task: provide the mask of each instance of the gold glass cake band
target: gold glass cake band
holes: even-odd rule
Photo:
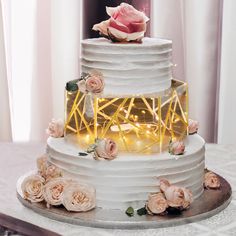
[[[187,84],[173,79],[171,88],[166,91],[162,94],[151,97],[140,96],[138,97],[116,98],[108,98],[98,97],[83,93],[79,91],[71,92],[66,91],[65,132],[66,138],[73,142],[76,142],[82,148],[86,150],[88,146],[93,143],[96,138],[104,138],[108,137],[114,140],[117,144],[120,151],[142,153],[154,153],[161,152],[167,148],[170,140],[178,139],[182,139],[187,135],[188,119],[188,95]]]

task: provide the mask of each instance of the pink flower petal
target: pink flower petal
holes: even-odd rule
[[[110,22],[110,20],[105,20],[107,21],[103,21],[98,24],[95,24],[92,29],[96,31],[100,31],[101,34],[102,32],[102,34],[107,36],[108,34],[107,30],[109,26]]]
[[[130,33],[129,28],[125,25],[118,21],[113,18],[111,18],[110,21],[109,27],[111,27],[119,31],[127,33]]]
[[[141,23],[146,23],[146,19],[147,20],[144,13],[137,10],[132,6],[128,4],[124,3],[123,2],[120,6],[119,13],[115,19],[127,26],[132,22]]]
[[[118,13],[119,6],[117,7],[106,7],[106,11],[109,16],[113,17],[115,16],[113,15]]]
[[[128,29],[129,27],[129,31],[130,33],[139,32],[145,32],[146,30],[146,23],[138,23],[132,22],[131,24],[130,22]]]
[[[136,32],[138,33],[133,33],[127,34],[127,41],[137,41],[141,40],[144,36],[144,32]]]
[[[127,33],[123,32],[112,27],[109,27],[108,29],[111,35],[119,41],[125,40],[127,37],[128,36]]]

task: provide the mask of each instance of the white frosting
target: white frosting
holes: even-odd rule
[[[133,95],[131,96],[140,95],[146,95],[161,92],[167,89],[171,86],[172,72],[171,74],[172,65],[171,61],[172,45],[172,41],[154,38],[144,38],[142,44],[132,43],[114,43],[104,38],[99,38],[95,39],[87,39],[82,41],[82,57],[81,62],[82,72],[90,72],[95,69],[101,72],[104,76],[105,86],[103,96],[122,96]]]
[[[149,193],[159,192],[159,182],[158,178],[162,177],[168,179],[171,183],[188,188],[193,192],[194,198],[200,196],[203,191],[203,183],[205,163],[205,142],[198,134],[186,137],[188,138],[185,140],[186,148],[184,155],[178,156],[170,155],[167,151],[161,154],[143,155],[121,154],[115,159],[111,161],[103,160],[96,161],[90,154],[84,157],[77,155],[81,150],[66,142],[64,138],[55,139],[50,137],[47,142],[48,146],[47,150],[50,162],[61,168],[65,177],[74,178],[81,182],[91,184],[96,188],[97,202],[98,207],[113,209],[125,209],[130,206],[137,208],[143,207],[147,199]]]

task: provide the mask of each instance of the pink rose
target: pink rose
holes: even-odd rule
[[[49,164],[47,160],[47,156],[45,155],[43,156],[38,158],[37,160],[37,164],[38,172],[46,181],[47,182],[54,178],[57,178],[62,176],[62,172],[60,168],[56,167],[55,165]]]
[[[43,176],[45,178],[46,182],[50,181],[52,179],[62,177],[62,170],[54,165],[49,165],[46,170]]]
[[[91,186],[80,184],[73,182],[69,183],[64,189],[63,198],[63,204],[65,208],[69,211],[80,212],[84,212],[88,211],[92,209],[96,206],[96,193],[95,189]]]
[[[197,133],[197,132],[199,128],[199,122],[191,119],[189,119],[188,126],[188,132],[190,135],[193,134]]]
[[[44,177],[49,164],[48,165],[47,157],[48,156],[44,155],[38,158],[37,159],[37,163],[38,173],[43,177]]]
[[[170,187],[170,184],[168,180],[164,179],[160,179],[160,189],[162,192],[166,191],[167,188]]]
[[[137,10],[132,6],[126,3],[121,3],[120,6],[114,7],[106,7],[107,14],[110,16],[110,19],[102,22],[93,26],[93,30],[98,31],[100,31],[101,34],[105,36],[109,36],[113,41],[127,41],[125,42],[134,41],[140,41],[144,36],[145,31],[146,33],[146,24],[149,20],[149,19],[144,13]]]
[[[157,193],[155,194],[150,194],[148,198],[148,200],[146,204],[146,209],[148,213],[149,214],[151,215],[156,214],[160,214],[165,212],[168,207],[167,201],[162,193]]]
[[[173,155],[181,155],[183,154],[185,150],[185,146],[183,141],[174,141],[176,142],[171,142],[169,145],[169,153]]]
[[[166,198],[168,205],[171,207],[183,209],[187,209],[193,201],[193,196],[191,191],[190,190],[183,187],[179,187],[174,185],[171,185],[168,180],[164,179],[161,179],[160,182],[160,188],[161,190],[164,194]]]
[[[117,156],[118,150],[116,143],[112,140],[107,138],[108,139],[99,139],[96,141],[94,151],[95,159],[103,158],[108,160],[112,160],[113,159]]]
[[[168,205],[172,207],[182,207],[182,206],[184,202],[184,193],[182,189],[183,188],[181,188],[173,185],[169,187],[164,191],[164,193],[166,198],[168,202]]]
[[[46,183],[43,189],[43,194],[44,198],[47,203],[47,207],[50,207],[50,205],[60,205],[62,204],[63,196],[63,192],[65,187],[68,183],[69,182],[65,179],[61,178],[54,178],[56,179],[51,179],[50,181]]]
[[[102,74],[97,72],[98,73],[91,73],[91,75],[86,81],[86,85],[85,83],[86,89],[87,91],[92,93],[93,94],[99,94],[103,92],[104,86],[104,82]]]
[[[101,73],[97,71],[93,71],[84,79],[79,81],[78,85],[81,92],[86,93],[91,93],[95,95],[98,95],[102,93],[104,89],[104,85],[105,86],[103,77],[102,73]]]
[[[43,188],[45,181],[41,176],[37,175],[30,175],[24,179],[21,185],[21,187],[23,194],[24,198],[30,201],[31,202],[40,202],[44,200],[43,193]]]
[[[52,120],[49,124],[48,129],[47,127],[46,133],[50,136],[55,138],[59,138],[64,136],[64,125],[62,120],[61,119],[55,120],[57,119],[52,119]]]
[[[214,173],[210,171],[206,173],[205,172],[204,183],[204,187],[207,189],[218,189],[220,186],[220,181],[217,175]]]

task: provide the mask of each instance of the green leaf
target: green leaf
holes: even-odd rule
[[[87,156],[89,154],[85,152],[79,152],[78,155],[81,156]]]
[[[74,81],[70,81],[66,83],[66,90],[70,92],[73,92],[78,90],[78,84],[76,83],[80,80],[72,80]]]
[[[147,211],[145,207],[144,207],[142,208],[141,208],[137,210],[137,214],[140,216],[148,214],[147,213]]]
[[[130,217],[132,217],[134,215],[134,211],[133,207],[128,207],[125,213]]]

